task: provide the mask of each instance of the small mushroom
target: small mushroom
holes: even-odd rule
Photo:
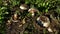
[[[20,9],[25,10],[29,9],[27,8],[29,7],[25,4],[21,4],[20,7]]]
[[[45,16],[41,16],[37,18],[37,23],[42,26],[44,27],[48,27],[50,24],[49,18]]]
[[[19,21],[18,18],[18,14],[16,13],[12,16],[11,20],[14,22],[18,22]]]
[[[35,12],[39,11],[35,8],[31,8],[27,11],[32,14],[33,17],[35,13]]]
[[[17,20],[18,16],[19,15],[15,14],[13,16],[14,20]]]

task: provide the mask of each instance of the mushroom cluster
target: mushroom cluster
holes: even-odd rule
[[[37,19],[37,24],[42,27],[47,28],[47,29],[49,32],[53,32],[53,30],[50,26],[51,24],[49,18],[46,16],[39,16]],[[20,9],[24,11],[24,10],[28,10],[29,13],[31,13],[32,17],[36,15],[34,14],[37,12],[39,12],[39,10],[35,8],[29,8],[28,5],[24,4],[21,4],[20,7]],[[25,19],[23,19],[23,25],[25,23]],[[49,14],[48,16],[50,17]],[[46,14],[45,13],[45,15],[46,15]],[[16,18],[16,17],[15,16],[15,18]]]

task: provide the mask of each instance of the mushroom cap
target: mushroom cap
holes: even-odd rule
[[[27,8],[29,7],[25,4],[21,4],[20,7],[20,9],[25,10],[29,9]]]
[[[49,18],[45,16],[41,16],[37,18],[38,25],[39,23],[41,26],[41,23],[43,27],[48,27],[50,24]]]
[[[45,16],[40,16],[36,19],[44,22],[50,21],[49,20],[49,18]]]
[[[50,22],[48,17],[44,16],[40,16],[40,20],[44,22]]]
[[[28,11],[28,12],[33,13],[39,11],[35,8],[30,8]]]

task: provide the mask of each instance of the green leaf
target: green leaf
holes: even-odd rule
[[[10,14],[7,12],[5,12],[5,14]]]
[[[43,3],[43,6],[45,6],[45,3]]]
[[[48,10],[48,9],[46,9],[45,11],[47,14]]]
[[[6,7],[2,7],[0,10],[7,9]]]

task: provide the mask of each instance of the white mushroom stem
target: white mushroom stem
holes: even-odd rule
[[[17,18],[17,14],[14,14],[14,20],[18,19]]]
[[[53,32],[53,31],[49,26],[48,30],[49,32]]]
[[[43,23],[44,28],[45,27],[48,27],[50,23]]]
[[[17,17],[17,14],[14,14],[14,17]]]

